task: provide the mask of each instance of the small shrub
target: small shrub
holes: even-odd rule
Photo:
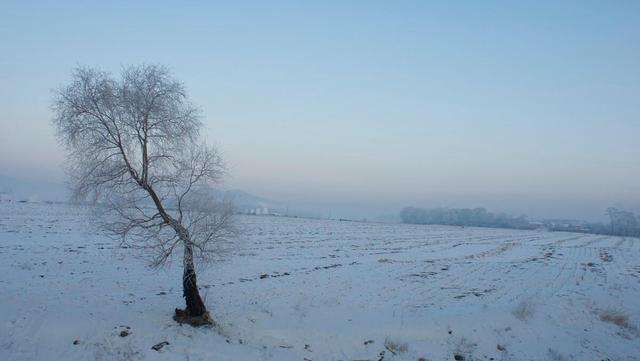
[[[408,351],[408,344],[394,341],[387,338],[384,343],[385,348],[394,354],[400,353],[404,353]]]
[[[534,312],[534,307],[532,303],[529,301],[525,300],[520,302],[512,312],[513,315],[518,319],[522,321],[525,321],[529,319],[533,316]]]

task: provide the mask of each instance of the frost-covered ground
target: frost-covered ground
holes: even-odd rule
[[[236,249],[226,262],[214,264],[198,276],[208,306],[219,324],[217,329],[199,329],[177,325],[171,318],[174,307],[182,307],[179,267],[155,272],[91,228],[82,210],[63,205],[0,203],[0,360],[409,360],[452,360],[456,357],[472,360],[640,360],[640,239],[577,234],[435,226],[398,225],[264,217],[239,217],[243,232]],[[170,343],[158,352],[150,348],[162,340]],[[119,337],[122,330],[129,330],[129,336]]]

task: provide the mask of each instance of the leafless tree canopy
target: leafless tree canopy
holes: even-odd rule
[[[216,201],[208,190],[211,185],[219,181],[224,172],[223,163],[218,150],[201,142],[200,133],[201,125],[199,109],[188,101],[183,85],[171,77],[166,68],[152,65],[125,67],[120,77],[115,78],[109,73],[89,68],[79,68],[74,71],[71,83],[57,92],[53,106],[55,114],[54,122],[58,136],[69,152],[69,168],[74,196],[77,200],[92,201],[107,213],[103,218],[105,227],[128,245],[149,250],[154,267],[165,264],[175,249],[184,244],[185,256],[190,253],[205,260],[216,255],[233,234],[231,220],[232,212],[230,204]]]

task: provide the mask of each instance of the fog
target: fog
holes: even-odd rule
[[[184,82],[194,102],[202,107],[207,139],[222,148],[230,170],[224,187],[241,189],[325,216],[371,218],[396,213],[404,206],[439,207],[476,207],[538,217],[603,219],[605,207],[612,205],[633,210],[640,210],[640,144],[636,141],[640,130],[640,91],[638,5],[595,4],[576,6],[523,3],[508,10],[493,4],[455,8],[411,2],[399,4],[391,11],[376,3],[359,7],[336,4],[301,8],[285,1],[247,7],[192,5],[166,11],[147,12],[146,3],[124,12],[121,5],[55,4],[36,6],[16,2],[5,4],[0,14],[0,110],[0,175],[32,181],[64,183],[64,152],[55,141],[50,112],[51,91],[67,80],[73,67],[81,63],[117,72],[122,64],[159,63],[167,65]]]

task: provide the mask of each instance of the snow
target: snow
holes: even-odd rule
[[[0,203],[0,323],[0,360],[380,360],[410,360],[453,360],[456,354],[468,360],[636,360],[640,354],[640,245],[639,239],[552,232],[348,222],[241,215],[238,219],[242,234],[227,260],[198,271],[201,289],[218,327],[208,329],[177,325],[171,318],[174,307],[182,307],[179,261],[168,269],[153,271],[127,249],[119,249],[114,241],[97,232],[87,210],[62,204]],[[618,325],[600,319],[608,311],[628,317],[628,322]],[[170,343],[157,352],[150,347],[163,341]],[[121,338],[122,329],[131,333]]]

